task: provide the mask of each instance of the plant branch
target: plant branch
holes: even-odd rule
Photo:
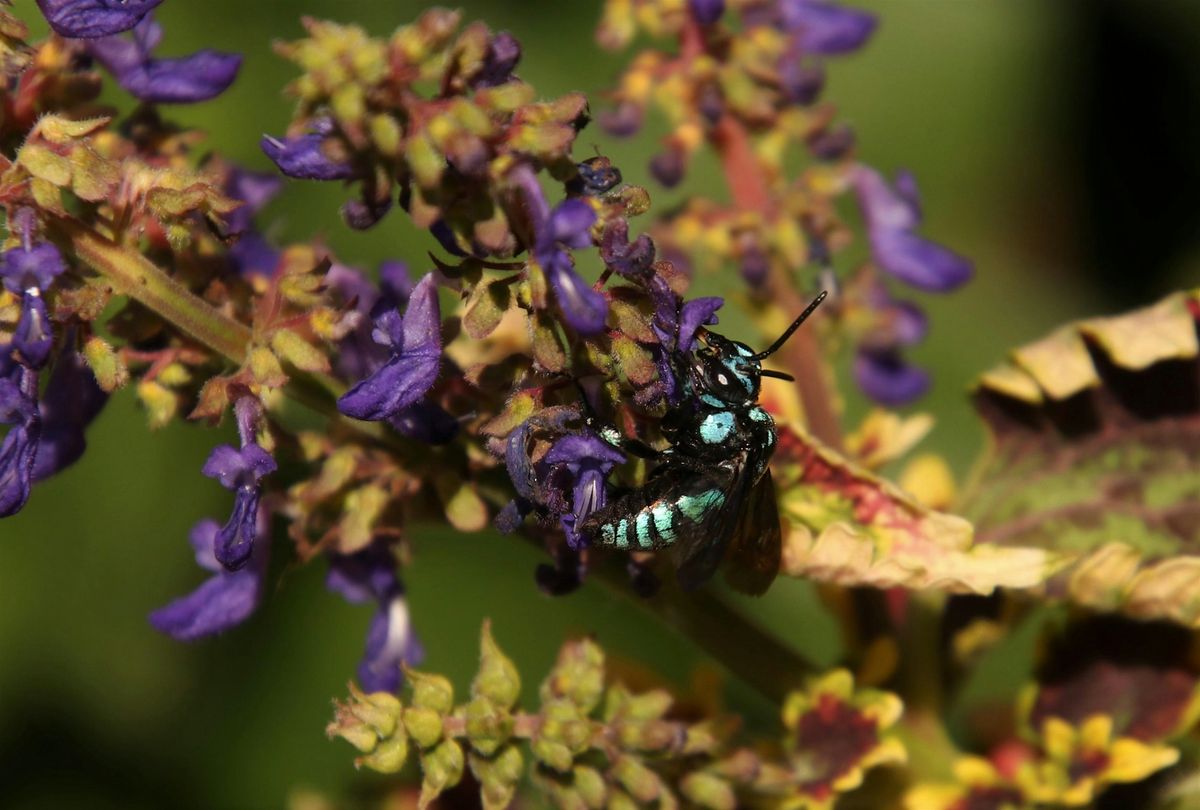
[[[813,331],[803,329],[796,332],[779,352],[796,379],[796,385],[810,431],[825,444],[836,450],[842,449],[842,433],[835,395],[830,384],[830,376]],[[726,112],[710,133],[710,142],[718,153],[734,205],[738,208],[757,212],[765,216],[770,212],[771,198],[768,183],[761,165],[754,154],[746,130],[736,118]],[[787,274],[773,267],[766,282],[767,294],[785,311],[799,314],[809,302],[802,300],[793,287]]]

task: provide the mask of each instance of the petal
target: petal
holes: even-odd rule
[[[861,164],[854,168],[851,178],[858,202],[872,234],[876,233],[911,230],[920,224],[919,210],[911,202],[909,197],[891,188],[881,174],[870,167]],[[911,184],[906,182],[907,191],[913,191]]]
[[[21,510],[28,499],[31,489],[33,468],[35,467],[39,428],[37,421],[27,426],[23,425],[11,428],[0,445],[0,517],[8,517]]]
[[[441,351],[441,329],[440,306],[437,295],[436,281],[432,273],[428,273],[420,280],[409,297],[403,320],[403,349],[406,355],[420,355],[428,359],[439,359]]]
[[[222,570],[216,561],[215,554],[216,542],[221,526],[217,521],[207,517],[195,524],[189,534],[189,541],[193,548],[197,564],[203,569],[216,572]]]
[[[258,508],[260,493],[256,487],[243,486],[236,491],[233,510],[228,521],[218,533],[215,541],[214,554],[217,560],[227,571],[235,571],[242,568],[250,560],[257,536]]]
[[[591,245],[589,230],[596,220],[597,216],[595,210],[587,203],[580,199],[568,199],[559,204],[551,214],[548,227],[553,242],[560,243],[576,249],[587,247]]]
[[[152,626],[178,640],[188,641],[227,630],[239,624],[251,615],[261,602],[268,555],[267,543],[260,543],[252,557],[252,563],[236,572],[220,571],[205,581],[194,591],[152,612],[148,618]],[[203,567],[212,569],[212,560],[204,560],[204,545],[210,548],[216,537],[217,525],[215,521],[207,520],[199,522],[191,532],[191,540],[197,552],[197,559]]]
[[[53,335],[45,302],[35,290],[24,295],[19,319],[11,342],[31,368],[40,369],[45,365],[53,345]]]
[[[459,422],[442,407],[432,402],[418,401],[392,417],[389,422],[397,431],[408,438],[434,445],[446,444],[458,434]]]
[[[37,0],[38,6],[55,32],[68,38],[93,38],[107,36],[131,29],[150,11],[162,2],[162,0]]]
[[[307,134],[280,140],[265,135],[259,143],[265,154],[275,163],[283,174],[294,178],[320,180],[339,180],[352,178],[356,172],[350,164],[332,160],[323,153],[322,146],[325,137],[320,134]]]
[[[565,464],[572,465],[577,469],[585,468],[601,470],[604,474],[610,471],[612,467],[625,461],[624,454],[591,432],[579,432],[565,435],[558,439],[543,458],[547,464]]]
[[[533,426],[530,421],[526,420],[510,433],[506,441],[505,460],[507,472],[514,488],[521,497],[530,501],[536,501],[536,474],[529,456],[528,439]]]
[[[811,53],[825,55],[844,54],[855,50],[862,46],[873,32],[877,22],[875,16],[862,10],[814,0],[785,0],[781,5],[781,13],[784,26],[796,32],[805,50]]]
[[[98,386],[92,373],[79,353],[72,351],[60,356],[44,392],[40,407],[42,425],[33,477],[34,481],[40,481],[64,469],[79,459],[86,448],[85,429],[107,403],[108,397]]]
[[[121,86],[139,100],[152,103],[191,103],[209,100],[223,93],[236,79],[242,60],[241,55],[204,49],[185,57],[156,59],[148,59],[131,68],[113,71]]]
[[[717,22],[725,12],[725,0],[689,0],[689,7],[693,17],[700,25],[711,25]]]
[[[907,404],[925,394],[931,383],[929,374],[923,370],[908,364],[895,352],[860,349],[856,357],[854,368],[856,380],[866,394],[881,404],[896,406]]]
[[[568,323],[579,333],[585,335],[598,334],[604,330],[607,317],[608,304],[603,294],[591,288],[576,274],[567,261],[556,261],[546,268],[558,302]]]
[[[714,324],[718,323],[717,312],[724,303],[723,298],[714,296],[693,299],[684,303],[680,315],[680,320],[677,350],[683,352],[690,351],[697,332],[702,325]]]
[[[14,248],[4,252],[0,265],[0,276],[6,288],[15,294],[23,294],[31,288],[46,289],[65,269],[62,257],[57,248],[51,243],[40,243],[27,250],[21,247]]]
[[[423,656],[423,651],[412,629],[407,603],[402,595],[397,595],[389,600],[381,602],[379,610],[372,619],[367,638],[365,653],[358,669],[359,682],[367,693],[380,691],[395,692],[399,687],[401,680],[401,663],[417,664]]]
[[[870,239],[873,254],[880,267],[902,281],[923,290],[933,292],[945,292],[953,290],[969,280],[973,274],[973,265],[969,260],[936,243],[907,232],[873,232]]]
[[[379,421],[391,418],[415,403],[428,392],[437,378],[440,366],[439,358],[420,356],[412,357],[402,354],[393,356],[385,365],[353,387],[338,399],[338,409],[344,414],[353,418],[369,421]]]

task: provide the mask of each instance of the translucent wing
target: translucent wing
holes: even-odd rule
[[[781,530],[773,482],[769,468],[763,474],[742,503],[732,537],[725,574],[726,581],[735,589],[753,595],[760,595],[766,591],[778,573],[781,561]]]
[[[744,455],[717,468],[726,472],[720,501],[704,516],[704,521],[696,527],[696,534],[677,544],[679,561],[677,568],[677,577],[683,589],[694,589],[710,579],[720,564],[733,537],[752,482],[744,473],[746,460]]]

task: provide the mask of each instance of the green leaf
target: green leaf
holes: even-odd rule
[[[1070,564],[1053,581],[1050,591],[1091,607],[1200,626],[1200,449],[1200,346],[1197,339],[1198,292],[1174,294],[1154,305],[1122,316],[1083,320],[1058,329],[1047,337],[1013,352],[1010,361],[981,377],[974,398],[994,440],[976,481],[963,498],[964,513],[975,521],[980,539],[996,549],[1041,548],[1065,556]]]

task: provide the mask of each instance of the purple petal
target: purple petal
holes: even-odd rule
[[[36,400],[37,376],[34,370],[16,364],[5,377],[0,377],[0,424],[12,425],[0,446],[0,517],[7,517],[19,511],[27,501],[30,493],[41,429],[41,420]]]
[[[968,259],[936,243],[908,232],[872,233],[870,240],[873,253],[880,267],[897,278],[919,289],[932,292],[945,292],[955,289],[969,280],[973,274],[973,265]]]
[[[518,495],[527,500],[536,501],[536,475],[529,456],[528,439],[533,426],[530,420],[526,420],[511,432],[506,440],[505,458],[506,468],[510,479]]]
[[[931,382],[928,372],[908,364],[895,351],[875,351],[860,349],[855,360],[854,371],[857,382],[864,392],[879,403],[890,406],[904,405],[922,396],[929,388]]]
[[[380,691],[395,692],[401,684],[401,663],[416,664],[423,658],[423,650],[412,629],[410,616],[406,600],[401,596],[395,596],[391,600],[382,603],[372,620],[368,633],[364,655],[358,669],[358,677],[363,689],[369,693]]]
[[[702,325],[714,324],[718,322],[716,312],[724,303],[722,297],[703,297],[689,300],[683,304],[680,315],[680,321],[677,342],[677,351],[686,352],[690,350],[694,342],[696,333]]]
[[[149,617],[152,627],[178,640],[188,641],[224,631],[238,625],[250,616],[259,605],[263,595],[267,556],[267,543],[260,543],[252,556],[252,564],[234,572],[220,571],[205,581],[194,591],[152,612]],[[191,533],[193,545],[200,546],[215,541],[217,523],[203,520]],[[197,560],[208,569],[211,565],[202,560],[201,548],[197,548]]]
[[[514,78],[512,74],[522,55],[521,45],[509,32],[499,32],[491,39],[483,68],[472,80],[472,87],[477,88],[493,87],[509,82]]]
[[[354,418],[375,421],[391,418],[423,397],[433,385],[439,373],[441,353],[440,310],[433,274],[427,274],[413,290],[403,319],[397,325],[395,316],[383,317],[377,322],[377,332],[391,341],[394,353],[382,367],[358,383],[339,399],[338,406],[341,412]]]
[[[689,0],[689,7],[694,19],[701,25],[711,25],[717,22],[725,12],[725,0]]]
[[[644,109],[639,105],[626,101],[621,101],[615,108],[604,110],[599,114],[599,124],[603,130],[616,137],[627,137],[633,135],[641,128],[644,118]]]
[[[862,46],[874,31],[877,21],[875,16],[865,11],[818,0],[785,0],[779,5],[783,27],[796,32],[804,49],[810,53],[824,55],[844,54],[855,50]]]
[[[38,6],[54,31],[62,36],[72,38],[92,38],[108,36],[131,29],[150,11],[160,4],[163,0],[37,0]]]
[[[20,353],[28,365],[38,370],[45,365],[53,345],[53,335],[45,302],[35,289],[23,296],[21,312],[11,343]]]
[[[277,465],[269,453],[256,444],[249,444],[240,450],[228,445],[217,446],[212,452],[202,468],[202,474],[217,479],[223,487],[231,490],[256,485],[263,476],[275,471]]]
[[[307,134],[280,140],[265,135],[259,143],[265,154],[275,163],[283,174],[294,178],[320,180],[341,180],[353,178],[355,174],[353,167],[348,163],[335,161],[327,157],[321,149],[325,136],[318,134]]]
[[[94,376],[79,353],[71,351],[60,356],[44,392],[41,403],[42,430],[37,450],[33,479],[39,481],[59,472],[80,459],[86,447],[85,429],[107,402],[108,397],[95,381]]]
[[[565,464],[575,469],[595,469],[607,474],[615,465],[624,463],[625,457],[621,452],[595,434],[588,432],[566,434],[559,438],[545,455],[544,459],[547,464]]]
[[[243,202],[241,206],[226,217],[231,233],[240,233],[251,230],[253,217],[280,192],[284,181],[275,173],[257,172],[238,167],[230,171],[225,188],[226,192],[232,197]]]
[[[603,294],[593,289],[584,282],[566,262],[556,261],[546,268],[558,302],[568,323],[579,333],[583,335],[598,334],[604,330],[607,317],[608,304]]]
[[[589,230],[596,220],[597,216],[594,209],[586,202],[580,199],[568,199],[556,206],[550,216],[548,225],[549,239],[575,249],[584,248],[591,245]]]
[[[920,216],[919,209],[913,205],[907,195],[898,193],[891,188],[880,173],[862,164],[855,168],[851,178],[860,207],[871,231],[889,232],[910,230],[920,225]],[[909,190],[913,191],[914,187],[909,184]]]
[[[204,49],[185,57],[156,59],[149,59],[134,68],[115,74],[122,87],[139,100],[151,103],[193,103],[212,99],[224,92],[236,78],[242,62],[242,55]]]
[[[424,401],[418,401],[402,410],[388,421],[400,434],[412,439],[435,445],[445,444],[450,441],[458,434],[459,422],[439,405]]]
[[[654,156],[651,161],[649,167],[650,172],[660,184],[667,188],[673,188],[681,182],[686,171],[685,158],[682,152],[674,148],[669,148]]]
[[[217,534],[214,546],[214,555],[218,563],[228,571],[235,571],[243,567],[250,560],[258,533],[258,507],[261,493],[256,487],[244,486],[236,490],[233,510],[229,519]]]
[[[228,255],[235,271],[242,275],[272,275],[279,262],[282,253],[275,248],[257,231],[244,230],[237,234],[235,243],[230,247]]]
[[[215,572],[223,570],[216,560],[215,553],[217,539],[221,526],[217,521],[207,517],[195,524],[189,534],[189,541],[193,548],[197,565],[206,570]]]
[[[54,279],[63,273],[65,268],[61,254],[52,243],[40,243],[28,249],[17,247],[4,252],[0,264],[0,276],[6,289],[17,294],[23,294],[32,288],[43,289],[50,287]]]

